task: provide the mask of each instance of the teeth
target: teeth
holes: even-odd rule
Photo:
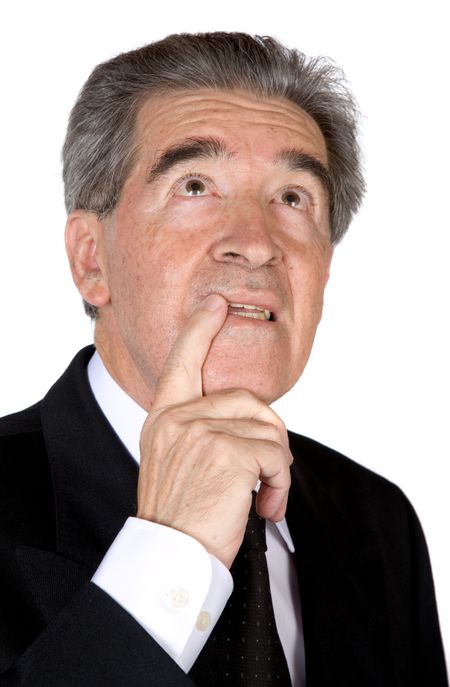
[[[265,320],[270,318],[266,317],[265,318],[265,314],[261,312],[257,313],[258,312],[247,312],[249,313],[241,312],[233,312],[233,316],[234,315],[242,317],[251,318],[261,320]]]
[[[245,317],[249,317],[254,319],[269,320],[271,319],[271,311],[266,309],[261,308],[255,305],[248,304],[234,303],[229,303],[229,307],[235,308],[239,308],[244,310],[253,311],[251,312],[233,312],[234,315]]]

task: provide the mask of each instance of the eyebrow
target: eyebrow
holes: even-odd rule
[[[191,138],[174,145],[162,151],[157,159],[149,169],[146,176],[148,183],[152,183],[170,171],[176,165],[200,159],[231,159],[234,155],[220,139],[209,137]],[[309,172],[320,182],[326,193],[330,195],[332,190],[332,183],[331,176],[327,168],[316,158],[298,149],[293,148],[280,151],[274,160],[276,164],[282,164],[292,171],[296,170]]]
[[[163,151],[155,162],[150,168],[147,173],[147,180],[150,184],[168,172],[176,165],[200,159],[210,159],[225,158],[229,159],[233,156],[232,152],[228,150],[224,143],[219,139],[209,137],[205,138],[192,138],[170,147]]]
[[[330,195],[332,191],[332,177],[325,165],[321,163],[318,159],[297,149],[290,149],[282,150],[277,156],[275,162],[285,164],[289,170],[296,171],[296,170],[309,172],[321,183],[325,191]]]

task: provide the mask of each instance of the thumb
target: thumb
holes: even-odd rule
[[[225,298],[217,294],[210,294],[194,311],[179,334],[164,364],[156,390],[152,411],[157,410],[166,406],[186,402],[202,396],[202,369],[213,339],[220,330],[226,318],[228,310],[228,304]]]

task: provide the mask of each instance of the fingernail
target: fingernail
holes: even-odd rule
[[[220,310],[218,309],[223,308],[224,301],[223,297],[217,294],[211,294],[206,297],[202,304],[202,308],[205,310],[212,311]]]

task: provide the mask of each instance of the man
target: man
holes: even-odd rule
[[[39,405],[2,420],[2,685],[208,685],[212,684],[375,685],[447,685],[430,567],[425,542],[413,510],[399,489],[327,448],[288,432],[268,405],[294,385],[305,367],[320,318],[333,245],[342,237],[363,193],[356,138],[354,103],[335,67],[284,48],[274,40],[220,33],[174,36],[96,67],[72,111],[63,155],[67,211],[66,243],[73,277],[95,326],[95,347],[83,350]],[[271,586],[244,578],[252,558],[250,536],[262,524],[268,536],[267,561],[259,548],[257,573]]]

